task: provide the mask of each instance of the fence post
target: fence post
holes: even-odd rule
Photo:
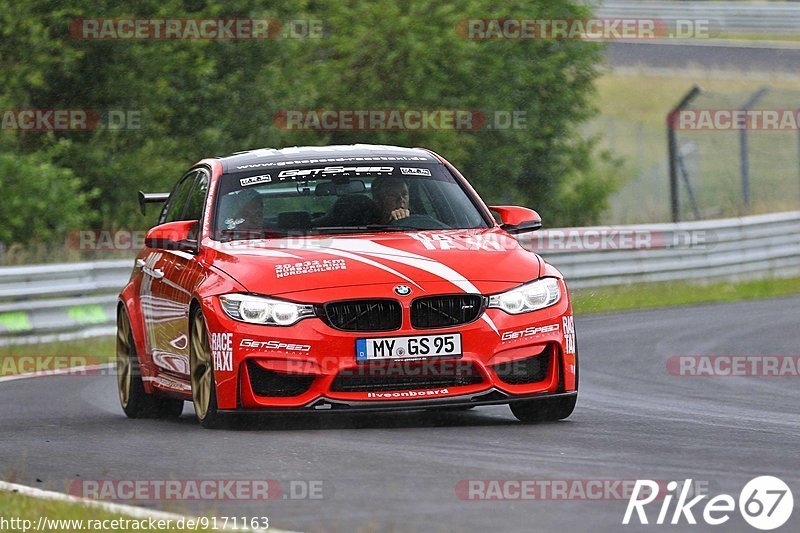
[[[668,155],[670,188],[671,213],[673,222],[680,222],[680,216],[679,191],[678,170],[677,159],[679,156],[677,148],[677,142],[674,125],[680,111],[686,107],[701,91],[700,87],[695,85],[667,115]]]
[[[745,127],[739,130],[741,187],[744,210],[748,212],[751,205],[751,194],[749,164],[749,152],[747,138],[747,123],[745,123]],[[745,103],[742,107],[742,111],[746,111],[754,106],[764,95],[770,89],[767,87],[760,87]]]

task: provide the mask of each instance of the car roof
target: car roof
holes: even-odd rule
[[[437,162],[438,160],[432,152],[419,148],[409,148],[384,145],[355,144],[345,145],[290,147],[281,149],[265,148],[235,153],[225,157],[220,157],[224,173],[237,172],[276,167],[322,164],[353,163],[377,161],[415,162]]]

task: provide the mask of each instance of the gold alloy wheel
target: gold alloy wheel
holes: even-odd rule
[[[117,318],[116,359],[118,388],[120,400],[123,408],[127,407],[130,400],[132,376],[132,358],[131,333],[130,324],[125,313],[120,311]]]
[[[190,342],[190,361],[192,396],[195,410],[198,417],[201,421],[206,417],[209,407],[213,385],[212,372],[211,351],[202,313],[198,311],[193,320],[192,338]]]

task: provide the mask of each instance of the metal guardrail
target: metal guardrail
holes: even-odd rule
[[[116,305],[116,296],[129,277],[133,266],[133,260],[115,260],[90,262],[0,267],[0,345],[23,343],[53,342],[113,333]]]
[[[759,277],[783,277],[800,275],[800,211],[736,218],[668,224],[655,224],[598,228],[578,228],[549,231],[567,237],[571,235],[613,231],[640,234],[653,246],[633,249],[574,250],[568,246],[562,250],[537,250],[543,258],[563,272],[571,288],[597,287],[635,283],[683,280],[696,281],[720,279],[738,280]],[[530,246],[534,250],[539,235],[533,234],[526,238],[535,244]]]
[[[681,223],[546,230],[527,235],[520,239],[523,245],[536,251],[563,272],[571,288],[587,288],[643,282],[659,282],[679,280],[750,279],[757,277],[780,277],[800,275],[800,211],[727,219]],[[94,262],[13,267],[0,267],[0,345],[56,341],[110,334],[114,331],[116,295],[129,278],[133,264],[132,259]],[[616,249],[612,246],[602,246],[602,234],[613,245],[617,234],[635,234],[645,237],[639,249]]]
[[[672,22],[676,20],[703,19],[713,20],[724,33],[793,34],[800,32],[800,5],[796,3],[762,2],[686,1],[620,1],[614,0],[598,1],[586,2],[594,6],[594,16],[605,18],[654,18]]]

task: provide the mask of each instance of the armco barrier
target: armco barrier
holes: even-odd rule
[[[727,219],[670,224],[558,229],[523,236],[520,240],[524,246],[534,249],[565,274],[570,288],[585,288],[634,283],[681,280],[748,279],[755,277],[782,277],[800,275],[800,211]],[[134,260],[116,260],[80,263],[0,267],[0,345],[63,340],[110,334],[114,331],[116,295],[130,275]],[[634,232],[651,236],[658,246],[638,249],[588,249],[574,244],[588,242],[571,237],[613,233]],[[559,246],[539,248],[535,244],[554,235],[561,238]],[[677,246],[662,245],[677,242]],[[695,238],[697,242],[685,244]]]
[[[652,18],[668,21],[700,19],[713,21],[717,28],[728,34],[741,34],[752,33],[764,35],[795,34],[800,31],[800,4],[792,2],[695,1],[658,1],[648,2],[624,0],[587,1],[594,6],[595,17],[610,18]]]

